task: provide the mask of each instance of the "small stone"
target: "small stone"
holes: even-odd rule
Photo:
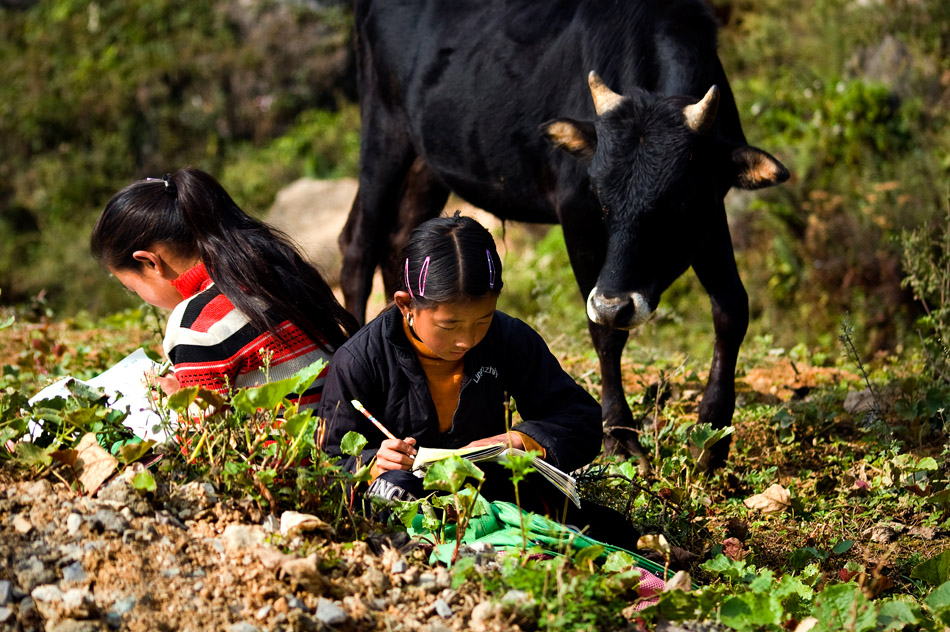
[[[35,556],[31,557],[17,565],[15,569],[16,578],[18,583],[25,591],[30,592],[36,587],[43,584],[50,584],[56,580],[56,575],[53,569],[45,567],[43,563]]]
[[[41,479],[32,483],[26,490],[26,495],[35,500],[36,499],[44,498],[52,493],[52,486],[48,480]]]
[[[443,618],[450,618],[453,614],[453,610],[443,599],[439,598],[434,603],[435,610],[438,615]]]
[[[71,618],[67,618],[56,622],[49,622],[45,628],[46,632],[101,632],[102,628],[96,621],[86,620],[78,620]]]
[[[5,623],[12,617],[13,613],[12,609],[4,606],[5,607],[0,607],[0,623]]]
[[[67,531],[70,536],[74,536],[77,534],[83,523],[83,519],[81,515],[76,513],[71,512],[66,521]]]
[[[267,604],[256,611],[255,618],[260,621],[261,621],[267,618],[273,610],[273,606],[271,604]]]
[[[225,529],[223,538],[228,549],[235,550],[252,547],[258,545],[263,544],[265,537],[265,532],[260,526],[252,525],[230,524]]]
[[[258,628],[252,624],[244,621],[242,621],[230,625],[225,628],[226,632],[259,632]]]
[[[36,609],[35,601],[31,597],[27,596],[19,601],[18,610],[19,617],[24,618],[31,616]]]
[[[0,606],[6,606],[11,602],[13,590],[12,582],[8,580],[0,580]]]
[[[347,614],[339,605],[328,599],[319,598],[315,615],[318,621],[329,626],[336,626],[345,623],[349,618]]]
[[[15,514],[12,519],[12,526],[16,532],[24,535],[30,532],[34,527],[27,517],[22,514]]]
[[[108,509],[99,509],[93,515],[88,518],[89,523],[99,532],[107,531],[114,532],[121,535],[130,527],[129,522],[118,512]]]
[[[38,610],[42,616],[48,619],[58,618],[59,614],[63,608],[62,605],[64,594],[56,585],[50,584],[38,586],[31,591],[31,596]]]
[[[288,607],[292,609],[303,610],[307,610],[306,604],[300,599],[295,596],[288,596],[287,601]]]
[[[97,609],[94,596],[88,589],[82,588],[77,588],[66,591],[63,595],[63,606],[65,616],[71,618],[78,618],[85,619],[90,617],[96,613]]]
[[[284,613],[288,612],[289,608],[286,598],[280,597],[273,602],[273,608],[275,612],[280,613]]]
[[[449,627],[440,621],[436,620],[429,623],[425,630],[427,632],[452,632],[452,628]]]
[[[404,573],[408,569],[408,565],[405,560],[400,559],[393,563],[391,569],[391,574],[400,574]]]
[[[63,568],[63,581],[67,583],[77,582],[83,582],[87,576],[83,568],[82,564],[78,562],[75,562]]]
[[[136,603],[136,598],[131,594],[116,601],[111,608],[110,612],[120,616],[126,614],[132,610]]]
[[[904,526],[897,523],[887,523],[883,522],[872,526],[862,531],[862,537],[869,539],[873,542],[882,543],[888,543],[896,539],[899,533],[904,530]]]
[[[483,601],[475,606],[471,612],[471,628],[476,632],[482,632],[488,629],[491,621],[495,616],[496,608],[488,601]]]

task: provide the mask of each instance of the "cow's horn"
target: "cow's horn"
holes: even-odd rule
[[[607,87],[596,71],[590,71],[588,79],[590,88],[597,115],[600,116],[616,107],[623,98],[622,95],[616,93]]]
[[[713,84],[701,100],[695,104],[684,107],[683,111],[686,121],[686,125],[695,132],[702,133],[709,131],[716,117],[718,108],[719,96],[719,90],[717,86]]]

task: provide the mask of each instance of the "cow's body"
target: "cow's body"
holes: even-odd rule
[[[715,353],[699,419],[719,427],[729,424],[734,408],[733,372],[748,319],[748,301],[736,269],[722,198],[733,184],[753,188],[779,183],[788,176],[783,167],[766,154],[746,145],[733,99],[716,52],[716,27],[703,0],[550,1],[434,0],[357,0],[355,14],[362,115],[360,189],[341,239],[343,266],[341,277],[347,308],[363,320],[373,271],[381,263],[388,292],[396,288],[395,258],[410,229],[440,212],[450,191],[503,219],[562,224],[572,266],[588,308],[591,334],[601,362],[605,426],[609,430],[633,425],[620,380],[620,358],[629,330],[647,318],[669,285],[691,265],[711,297],[716,333]],[[634,452],[640,450],[632,431],[614,430],[611,434]],[[686,109],[715,85],[720,91],[696,107]],[[593,69],[604,79],[592,77],[590,87],[584,80]]]

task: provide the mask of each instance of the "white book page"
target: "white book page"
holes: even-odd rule
[[[160,367],[147,357],[143,349],[139,348],[99,375],[88,380],[75,380],[84,384],[105,391],[113,401],[109,404],[110,408],[122,411],[128,409],[130,414],[122,423],[136,435],[144,440],[153,439],[161,443],[168,437],[160,425],[161,417],[151,409],[151,404],[146,387],[145,372],[150,371],[157,371]],[[65,382],[70,378],[66,377],[48,386],[29,399],[31,406],[41,400],[59,397],[68,398],[70,394]],[[30,423],[30,435],[34,436],[39,432],[36,423]],[[117,393],[121,393],[121,397],[116,398]]]

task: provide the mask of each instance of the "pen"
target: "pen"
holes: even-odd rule
[[[399,440],[389,430],[366,409],[359,400],[353,399],[350,403],[382,432],[390,439]]]

